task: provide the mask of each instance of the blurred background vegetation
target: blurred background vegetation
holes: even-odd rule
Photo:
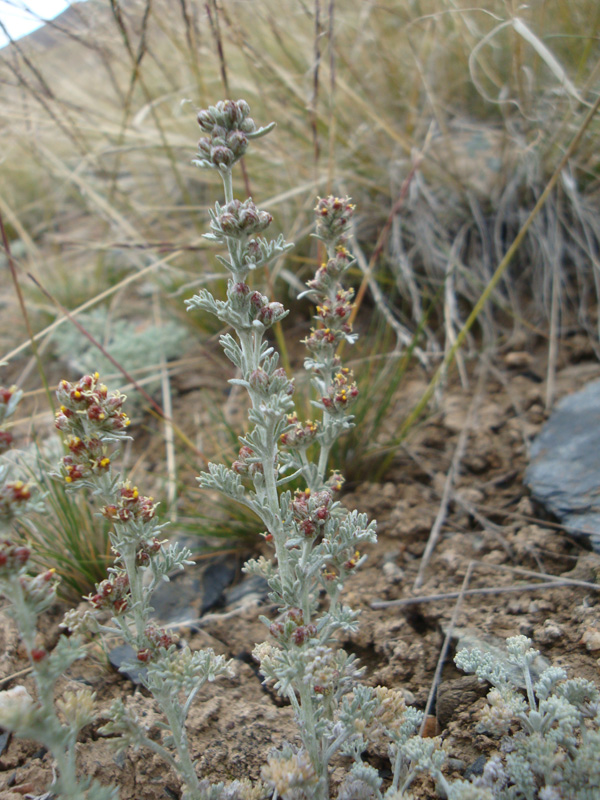
[[[160,423],[141,413],[138,437],[166,482],[165,492],[173,502],[181,485],[190,486],[204,458],[232,458],[243,414],[224,380],[230,369],[216,345],[216,321],[183,312],[183,299],[203,284],[219,294],[226,285],[215,264],[214,248],[203,241],[209,207],[221,197],[220,179],[191,165],[197,139],[196,110],[226,97],[247,99],[258,124],[277,121],[276,131],[253,146],[236,184],[237,197],[250,195],[276,218],[271,230],[297,243],[294,251],[258,282],[293,310],[286,323],[287,357],[294,371],[301,368],[302,348],[292,343],[304,336],[311,310],[294,299],[320,258],[310,234],[316,195],[349,194],[357,204],[355,284],[362,302],[356,323],[363,337],[357,352],[348,353],[365,388],[357,432],[337,449],[335,462],[355,480],[391,458],[402,414],[393,414],[408,369],[426,381],[442,360],[598,96],[600,85],[600,6],[596,0],[535,0],[526,6],[507,0],[475,4],[462,0],[86,0],[31,35],[0,50],[2,176],[0,206],[27,312],[19,308],[4,258],[0,345],[9,375],[31,391],[33,420],[50,420],[30,358],[26,316],[37,335],[48,382],[76,377],[81,360],[91,360],[72,340],[83,336],[64,315],[93,311],[94,338],[121,363],[132,357],[127,371],[150,390],[177,427],[164,426],[167,457],[155,438]],[[494,354],[543,350],[547,403],[553,401],[552,378],[563,342],[576,336],[587,354],[598,355],[600,121],[594,118],[493,294],[478,315],[456,357],[462,383],[468,383],[470,362],[484,349]],[[109,385],[127,389],[127,381],[116,369]],[[185,340],[177,356],[170,343]],[[164,348],[156,331],[165,325]]]

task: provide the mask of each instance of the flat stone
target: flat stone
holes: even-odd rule
[[[600,553],[600,380],[589,384],[582,390],[564,398],[558,404],[532,446],[530,464],[526,471],[524,480],[534,498],[556,516],[571,534],[588,540],[595,552]]]
[[[181,623],[200,618],[209,611],[225,604],[225,590],[232,584],[239,572],[239,566],[236,558],[229,555],[211,555],[198,564],[174,575],[171,580],[160,585],[152,595],[151,604],[155,610],[155,616],[161,625],[168,624]]]
[[[147,672],[147,668],[140,663],[139,668],[135,667],[128,669],[123,666],[125,664],[136,664],[137,652],[129,644],[123,644],[111,649],[108,654],[110,664],[132,682],[136,685],[141,685]]]

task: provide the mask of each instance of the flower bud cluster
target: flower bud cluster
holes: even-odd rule
[[[99,475],[108,471],[111,463],[106,446],[102,444],[101,440],[96,438],[80,438],[76,436],[69,436],[65,441],[70,453],[62,458],[60,465],[60,472],[64,480],[68,484],[87,478],[91,475]]]
[[[155,537],[143,538],[136,542],[135,553],[135,566],[138,568],[144,568],[149,566],[153,558],[154,558],[163,552],[163,546],[167,540],[162,541]],[[121,558],[121,552],[115,551],[116,558]]]
[[[317,776],[310,758],[306,752],[302,750],[297,753],[292,752],[290,748],[278,753],[272,753],[261,772],[261,776],[275,791],[277,796],[282,798],[309,797],[314,796],[314,789],[317,782]]]
[[[330,290],[335,289],[339,284],[339,280],[346,270],[352,265],[354,260],[347,248],[342,245],[339,245],[335,248],[333,257],[331,257],[318,268],[314,278],[308,281],[306,285],[313,291],[329,296],[331,292]]]
[[[266,399],[275,395],[284,394],[290,397],[294,394],[294,381],[288,378],[284,368],[278,368],[269,373],[259,366],[248,375],[248,382],[250,389],[257,393],[262,399]]]
[[[0,725],[7,731],[17,730],[28,727],[34,719],[35,701],[24,686],[18,685],[10,689],[6,690],[0,692]]]
[[[324,485],[334,494],[340,492],[342,488],[345,481],[344,476],[340,472],[336,470],[332,470],[331,475]]]
[[[28,484],[20,480],[6,482],[0,486],[0,520],[4,526],[8,526],[13,520],[27,512],[29,507],[32,494],[32,487]]]
[[[258,209],[250,197],[242,202],[235,199],[223,206],[217,206],[217,213],[211,215],[210,231],[217,240],[222,240],[226,237],[238,239],[253,236],[265,230],[270,224],[273,218],[268,212]]]
[[[353,289],[344,290],[339,279],[353,262],[345,247],[338,247],[334,256],[318,269],[314,279],[307,282],[309,289],[306,293],[315,303],[317,313],[315,318],[321,326],[312,329],[304,343],[317,360],[333,362],[336,349],[342,340],[353,341],[350,319],[354,306],[352,302],[354,295]]]
[[[106,441],[123,438],[125,429],[130,423],[129,419],[122,409],[126,396],[117,391],[108,392],[107,387],[99,381],[99,375],[96,371],[93,375],[85,375],[76,385],[64,380],[60,382],[56,394],[61,407],[56,414],[55,425],[62,432],[82,440],[95,439]]]
[[[26,575],[20,575],[19,580],[25,601],[30,604],[44,607],[52,602],[55,597],[58,584],[58,580],[55,569],[51,569],[38,574],[34,576]]]
[[[306,449],[314,442],[319,431],[319,424],[311,420],[307,420],[302,424],[295,413],[287,416],[288,425],[293,426],[290,430],[286,431],[280,435],[280,444],[286,447],[299,450]]]
[[[107,579],[96,585],[96,593],[87,597],[91,604],[97,609],[109,609],[117,616],[123,614],[128,608],[131,598],[129,579],[126,573],[112,573]]]
[[[59,468],[59,473],[66,483],[70,484],[107,473],[111,463],[106,444],[119,439],[126,438],[125,430],[130,423],[129,417],[121,410],[126,397],[117,391],[109,392],[106,386],[99,381],[99,375],[96,371],[93,375],[86,375],[74,384],[64,380],[60,382],[56,394],[61,408],[56,412],[55,425],[66,436],[65,443],[70,452],[62,459]]]
[[[249,295],[249,306],[251,319],[258,321],[266,327],[270,327],[285,317],[287,313],[283,305],[278,302],[270,302],[268,298],[256,290]]]
[[[316,695],[330,695],[334,690],[340,676],[340,671],[336,660],[334,651],[329,647],[325,647],[320,644],[312,648],[311,659],[306,664],[304,677],[305,681],[311,685],[313,690]]]
[[[321,533],[326,523],[330,518],[333,499],[331,492],[324,490],[312,493],[309,488],[302,491],[297,489],[291,502],[292,516],[300,532],[307,537],[313,537]]]
[[[301,646],[310,639],[317,636],[317,627],[312,623],[305,624],[304,617],[302,610],[298,608],[292,607],[285,614],[283,619],[272,623],[269,628],[271,634],[281,645],[292,644]]]
[[[398,734],[404,722],[404,717],[406,710],[406,703],[401,692],[382,686],[377,686],[374,691],[377,701],[376,710],[368,726],[362,734],[375,745],[383,750],[389,745],[390,734]]]
[[[327,396],[321,398],[322,405],[331,413],[344,413],[351,407],[358,397],[358,389],[356,383],[352,380],[353,376],[352,372],[346,368],[343,368],[335,374],[333,380],[329,386]]]
[[[22,391],[13,385],[9,388],[0,387],[0,454],[5,452],[11,447],[13,440],[12,434],[3,427],[7,418],[13,414],[22,395]]]
[[[255,123],[249,115],[250,111],[248,104],[243,100],[234,101],[226,100],[199,112],[197,117],[198,123],[203,133],[209,134],[198,141],[198,161],[201,165],[219,169],[225,168],[229,169],[243,156],[247,149],[250,135],[257,132]]]
[[[322,361],[329,356],[335,359],[334,364],[336,367],[341,363],[339,359],[335,357],[334,353],[337,346],[344,338],[340,329],[333,329],[329,327],[324,327],[320,328],[312,328],[309,336],[305,338],[302,342],[317,360]]]
[[[118,524],[134,521],[143,523],[148,522],[155,518],[157,508],[160,503],[155,503],[153,497],[140,495],[137,486],[131,486],[130,481],[125,481],[117,491],[116,502],[107,504],[101,509],[101,513],[108,519]]]
[[[324,198],[319,198],[315,211],[317,220],[316,227],[316,236],[329,245],[336,246],[345,242],[350,229],[351,221],[355,208],[348,197],[342,198],[331,196]]]
[[[264,470],[261,460],[252,448],[246,445],[242,445],[238,454],[238,458],[232,463],[232,470],[243,477],[253,478],[258,474],[263,474]]]
[[[27,563],[31,555],[30,549],[22,545],[15,544],[9,539],[0,540],[0,577],[5,577],[14,574],[19,573]]]
[[[339,289],[335,295],[335,304],[332,306],[326,303],[321,306],[317,305],[316,309],[318,317],[326,327],[335,327],[338,322],[343,321],[339,328],[345,333],[351,333],[351,326],[344,322],[351,314],[353,307],[352,301],[354,294],[353,289],[345,290]]]
[[[252,291],[245,281],[230,281],[228,289],[228,300],[232,308],[249,326],[259,322],[267,328],[286,317],[287,312],[280,302],[270,302],[269,298],[257,291]]]
[[[148,645],[137,650],[137,661],[145,663],[155,659],[160,656],[160,650],[166,650],[179,641],[179,637],[163,628],[157,628],[154,624],[150,623],[145,627],[144,634]]]
[[[79,730],[94,720],[96,707],[96,694],[86,687],[75,692],[70,691],[64,693],[63,697],[57,701],[57,706],[67,720],[73,720],[75,727]]]

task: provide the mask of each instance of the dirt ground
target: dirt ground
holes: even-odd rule
[[[416,428],[400,450],[383,483],[354,485],[342,500],[348,507],[360,509],[378,520],[378,544],[370,548],[367,563],[348,585],[345,602],[361,611],[360,631],[342,644],[358,655],[366,669],[366,682],[402,689],[408,702],[425,709],[447,633],[450,642],[427,729],[444,737],[454,776],[462,775],[482,755],[492,755],[496,742],[476,732],[477,717],[486,689],[454,668],[452,660],[458,635],[470,632],[493,641],[525,633],[548,660],[567,669],[568,673],[600,682],[600,609],[597,592],[570,585],[464,596],[457,607],[456,594],[433,601],[418,598],[459,592],[470,564],[471,574],[467,589],[531,584],[535,579],[517,569],[596,581],[600,559],[572,538],[533,503],[523,483],[529,443],[545,421],[543,366],[514,352],[479,369],[466,390],[453,379],[437,411]],[[219,681],[200,694],[190,718],[191,747],[200,772],[216,781],[258,776],[269,748],[296,737],[290,709],[262,685],[250,655],[255,642],[264,640],[266,632],[257,615],[273,613],[268,604],[259,609],[251,604],[243,610],[217,609],[198,631],[181,631],[193,649],[210,646],[236,660],[236,678]],[[80,748],[81,769],[103,782],[118,781],[122,800],[155,800],[179,797],[178,781],[159,760],[146,752],[129,752],[115,759],[107,741],[96,734],[102,720],[84,730]],[[51,778],[51,760],[39,746],[4,735],[0,740],[0,796],[6,800],[41,794]],[[73,687],[83,680],[97,692],[100,708],[107,707],[115,696],[127,697],[150,726],[155,712],[145,693],[95,657],[75,666],[64,683]],[[600,376],[600,367],[574,339],[564,349],[556,384],[557,399]],[[16,674],[26,667],[12,623],[0,617],[0,688],[29,683],[29,677]],[[405,382],[393,419],[402,420],[427,383],[415,373]],[[415,587],[426,546],[441,507],[440,537],[423,572],[421,586]],[[54,640],[60,610],[47,619],[47,640]],[[418,788],[418,797],[436,797],[426,781]],[[367,754],[385,775],[389,765],[375,754]],[[406,599],[407,604],[374,608],[373,603]],[[454,463],[455,479],[448,484],[448,475]]]

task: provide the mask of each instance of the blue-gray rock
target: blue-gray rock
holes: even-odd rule
[[[159,586],[152,596],[151,603],[155,611],[155,615],[161,624],[180,623],[200,618],[207,612],[223,604],[225,590],[235,579],[239,573],[238,559],[229,555],[213,555],[196,565],[174,575],[170,581]]]
[[[135,650],[127,644],[123,644],[111,649],[108,654],[109,661],[113,667],[119,671],[134,684],[138,685],[142,684],[142,679],[148,670],[139,662],[141,667],[137,668],[133,667],[129,669],[123,668],[123,664],[135,664],[137,655]]]
[[[254,600],[258,603],[265,601],[270,590],[267,580],[257,575],[245,575],[240,582],[225,590],[224,594],[225,604],[227,607],[244,605],[249,599]]]
[[[567,530],[574,535],[587,538],[596,553],[600,553],[600,381],[594,381],[580,391],[564,398],[559,402],[531,448],[531,460],[524,479],[534,498],[541,503],[558,518]]]

